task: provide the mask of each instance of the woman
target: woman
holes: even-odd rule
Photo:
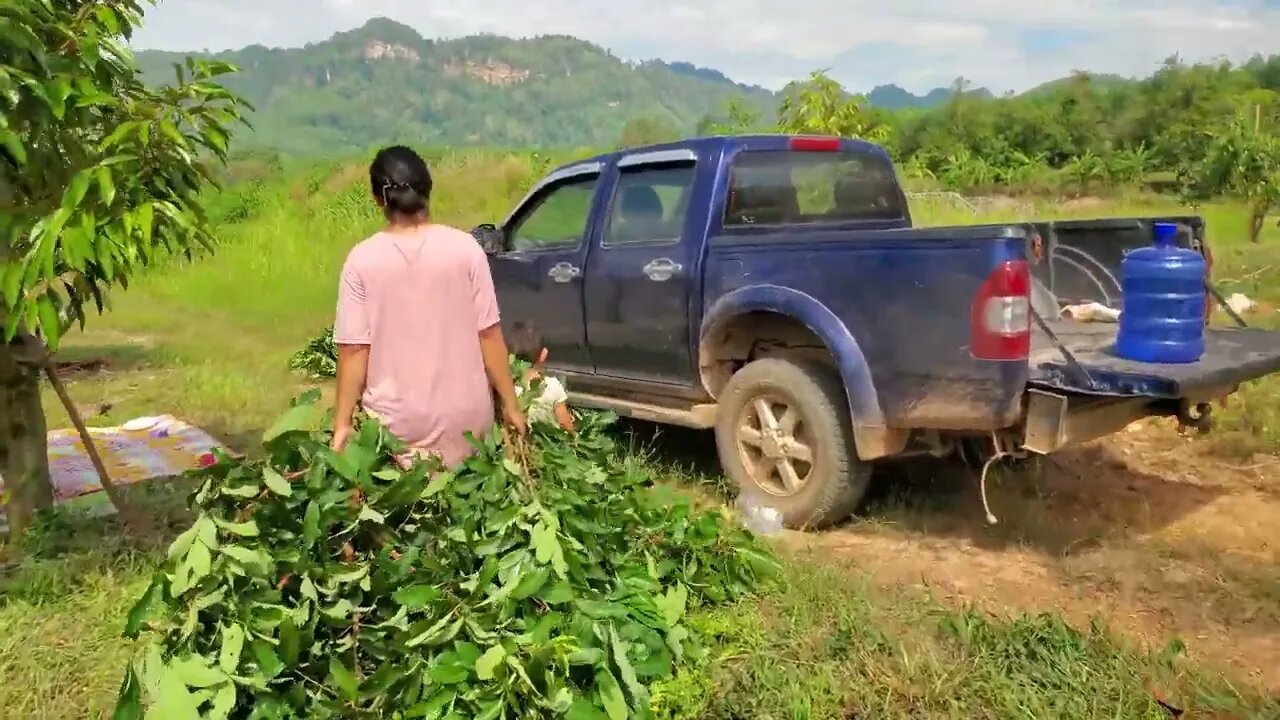
[[[388,227],[356,246],[348,255],[341,274],[334,338],[338,347],[337,406],[332,447],[341,451],[352,435],[357,401],[421,456],[436,455],[449,467],[464,461],[473,451],[464,433],[486,434],[494,420],[492,387],[499,399],[505,423],[523,434],[526,423],[517,403],[488,260],[471,234],[431,222],[428,210],[433,181],[424,160],[409,148],[396,146],[379,151],[370,168],[371,192],[387,218]]]

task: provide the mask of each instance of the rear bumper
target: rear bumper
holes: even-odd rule
[[[1069,446],[1090,442],[1119,432],[1138,420],[1150,417],[1177,417],[1182,425],[1193,426],[1203,431],[1208,429],[1210,420],[1209,402],[1229,394],[1235,388],[1219,388],[1176,400],[1141,397],[1122,398],[1084,395],[1069,395],[1031,388],[1027,394],[1026,412],[1022,428],[1021,447],[1038,454],[1049,454]]]

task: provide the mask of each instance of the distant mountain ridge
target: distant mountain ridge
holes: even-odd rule
[[[952,95],[954,91],[950,88],[936,88],[923,95],[916,95],[894,84],[889,84],[876,87],[866,95],[868,103],[872,106],[888,110],[925,109],[944,104]],[[995,97],[987,88],[965,89],[965,94],[988,98]]]
[[[692,133],[700,120],[721,110],[730,98],[739,98],[768,115],[777,107],[777,94],[764,88],[734,81],[720,71],[684,62],[622,60],[598,45],[564,35],[517,39],[488,35],[429,40],[407,25],[379,17],[361,27],[300,48],[269,48],[259,45],[209,54],[141,50],[136,55],[146,78],[171,78],[172,64],[191,54],[235,63],[242,71],[227,78],[227,85],[254,104],[253,131],[244,135],[241,146],[267,147],[294,154],[358,152],[391,139],[427,145],[594,146],[614,144],[628,121],[642,117],[679,133]],[[893,84],[873,89],[867,99],[872,106],[893,110],[931,107],[945,102],[952,91],[939,87],[919,97]]]

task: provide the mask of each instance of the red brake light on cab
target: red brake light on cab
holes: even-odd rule
[[[832,136],[797,136],[789,139],[788,144],[789,149],[795,151],[817,151],[830,152],[839,151],[841,146],[841,138]]]

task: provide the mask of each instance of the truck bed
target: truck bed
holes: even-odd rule
[[[1032,386],[1078,394],[1126,397],[1139,396],[1169,399],[1228,392],[1247,380],[1280,371],[1280,333],[1255,329],[1206,329],[1206,351],[1200,361],[1187,364],[1152,364],[1121,359],[1111,353],[1119,326],[1111,323],[1081,323],[1064,320],[1051,320],[1046,323],[1058,341],[1067,348],[1087,374],[1088,379],[1075,370],[1048,334],[1036,328],[1033,333],[1029,381]]]

